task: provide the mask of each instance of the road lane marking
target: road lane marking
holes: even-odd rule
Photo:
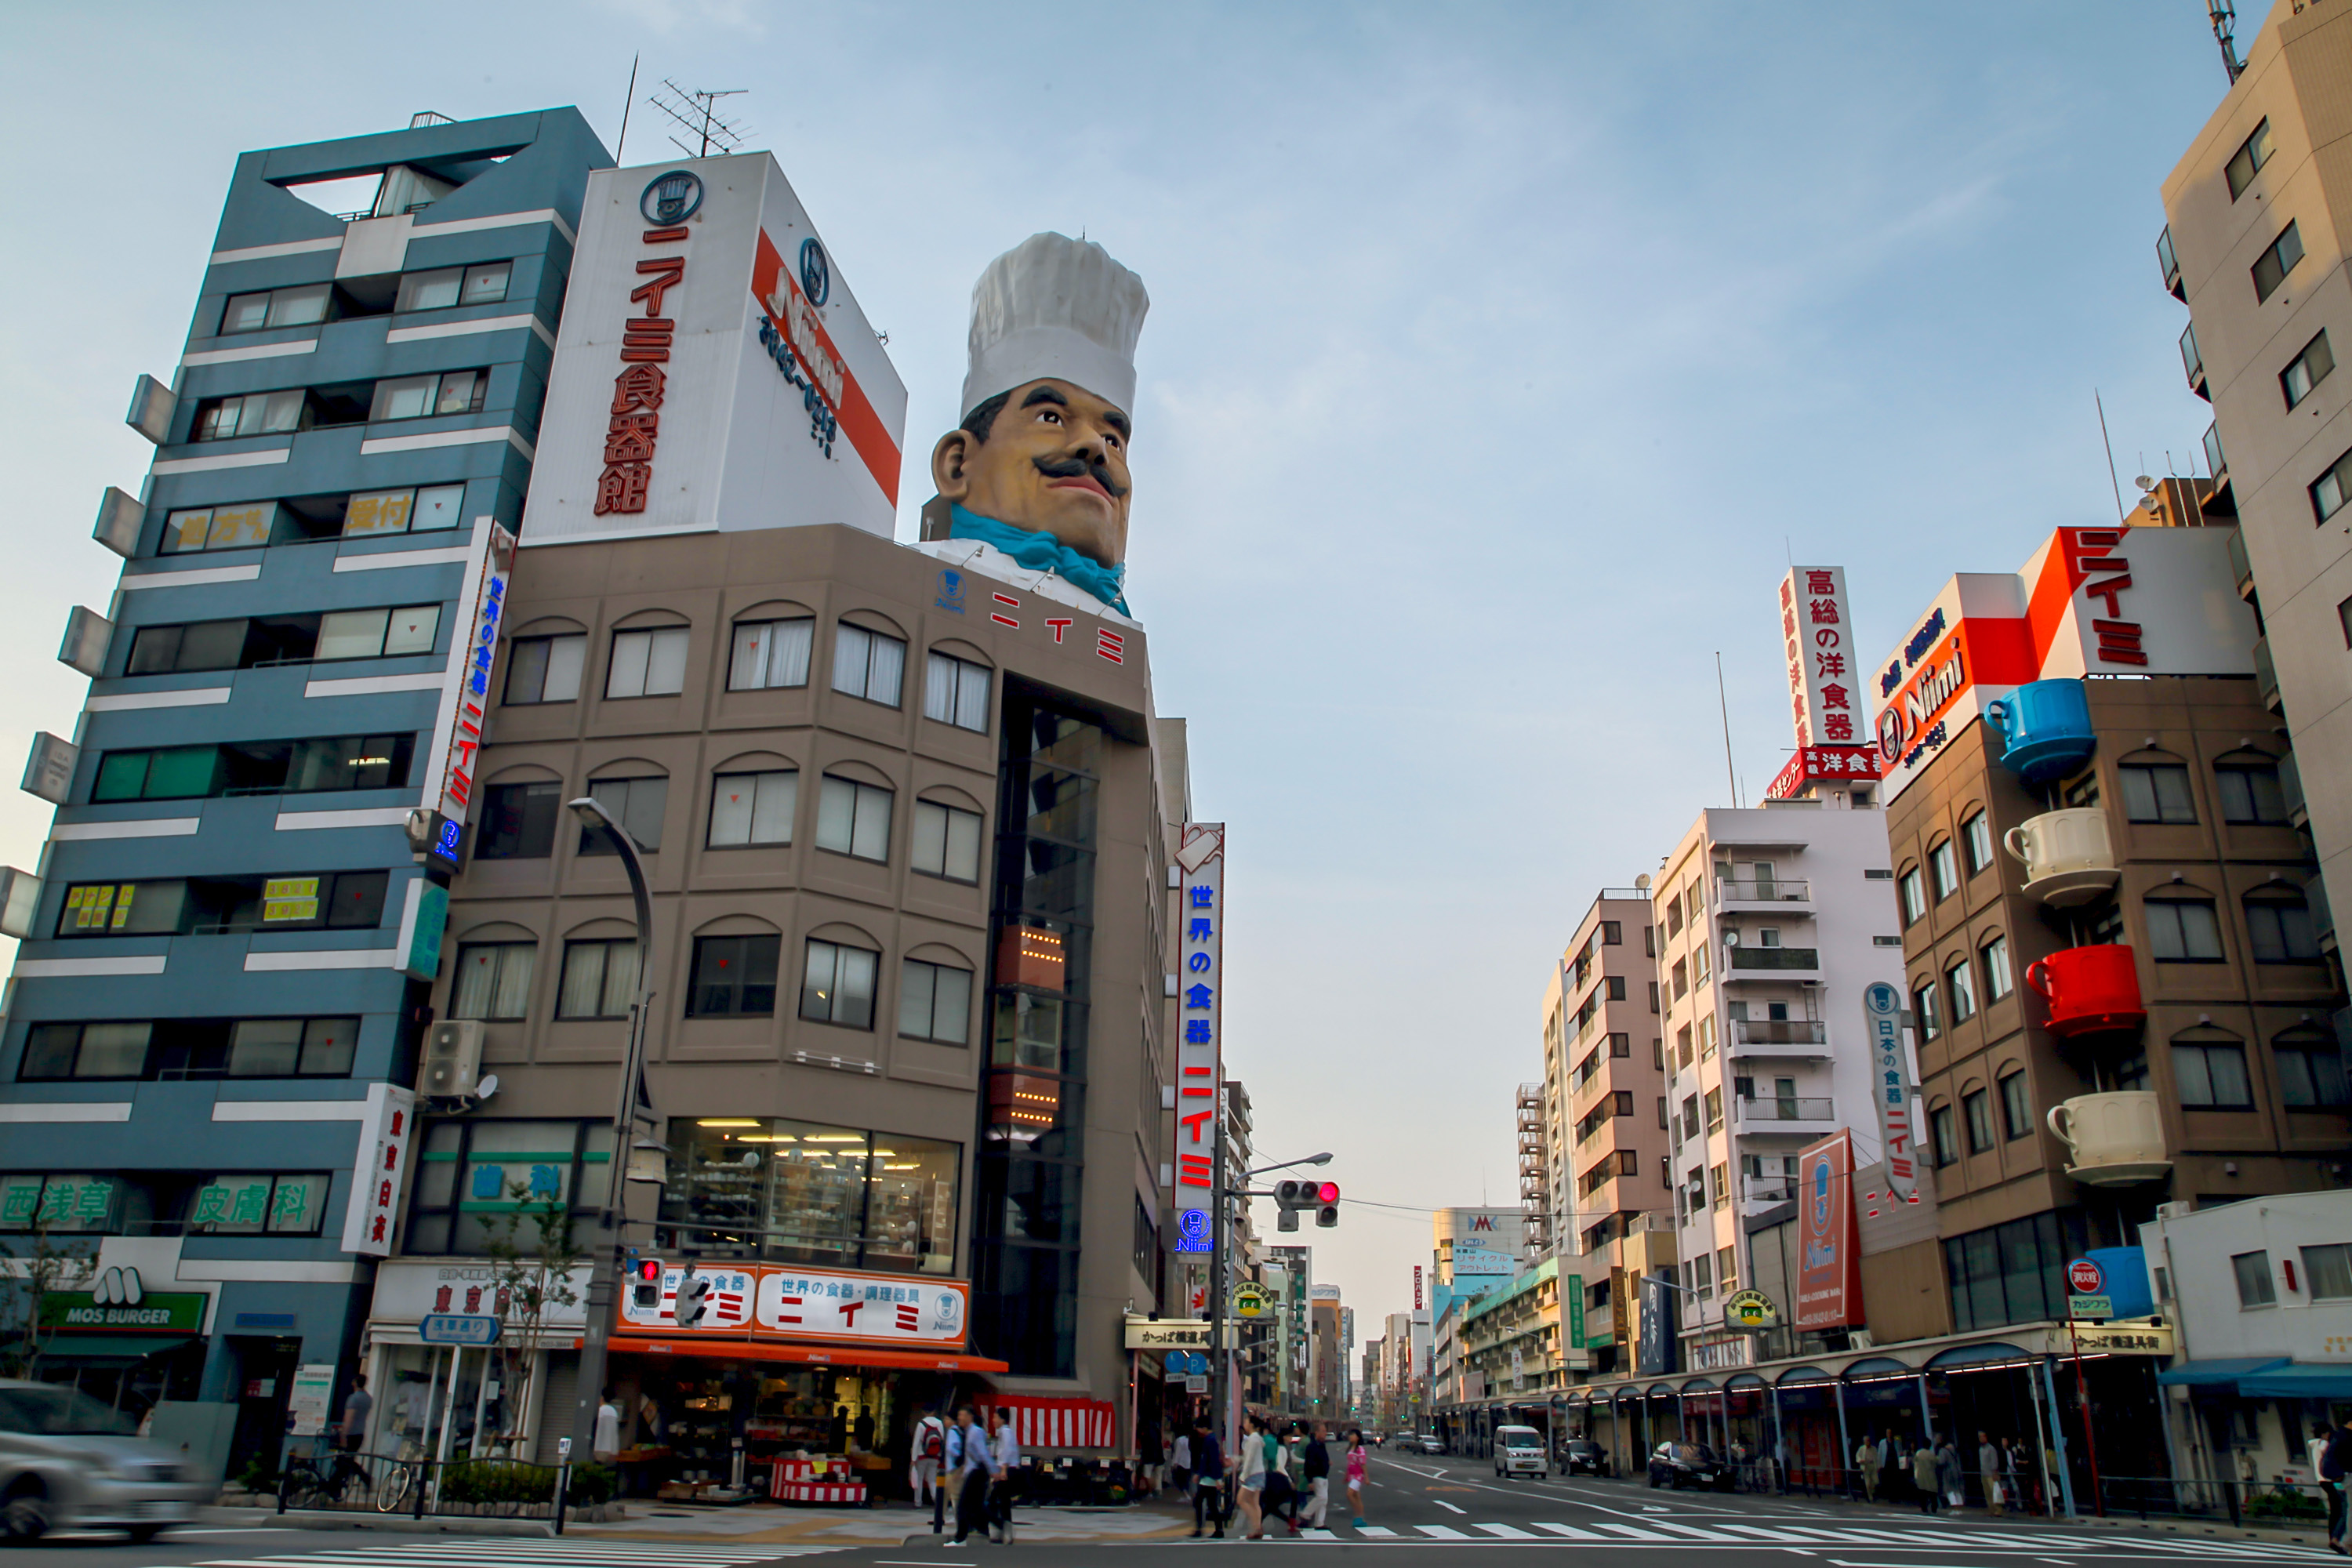
[[[1472,1539],[1460,1531],[1442,1524],[1430,1525],[1418,1525],[1414,1527],[1422,1534],[1437,1540],[1464,1541]]]
[[[1570,1539],[1591,1541],[1604,1541],[1609,1539],[1584,1529],[1563,1523],[1542,1521],[1534,1521],[1531,1528]]]
[[[1678,1538],[1654,1531],[1643,1526],[1608,1521],[1595,1521],[1594,1528],[1630,1539],[1649,1542],[1668,1542],[1679,1545],[1687,1544]]]
[[[1373,1525],[1356,1526],[1359,1534],[1377,1538],[1394,1538],[1398,1532],[1391,1528]]]
[[[1470,1527],[1496,1537],[1507,1539],[1531,1540],[1538,1539],[1527,1531],[1504,1523],[1479,1523]]]
[[[1430,1499],[1435,1505],[1447,1510],[1460,1515],[1466,1514],[1467,1510],[1442,1499]]]

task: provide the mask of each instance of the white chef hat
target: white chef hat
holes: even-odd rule
[[[962,390],[961,411],[964,416],[989,398],[1040,378],[1064,379],[1131,413],[1135,388],[1134,351],[1150,301],[1140,278],[1108,256],[1101,246],[1049,232],[1037,234],[990,263],[973,288],[968,370]]]

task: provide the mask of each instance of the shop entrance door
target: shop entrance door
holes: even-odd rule
[[[300,1339],[229,1336],[228,1344],[237,1362],[234,1386],[238,1408],[227,1473],[232,1478],[241,1475],[257,1457],[274,1471],[284,1438],[292,1375],[300,1360]]]

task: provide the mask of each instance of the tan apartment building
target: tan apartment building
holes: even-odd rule
[[[2352,379],[2331,374],[2352,343],[2352,283],[2343,265],[2352,219],[2352,12],[2340,3],[2276,0],[2248,48],[2244,67],[2161,187],[2167,226],[2158,243],[2165,286],[2188,305],[2192,321],[2180,341],[2189,384],[2214,410],[2205,449],[2209,473],[2221,482],[2205,507],[2213,521],[2237,523],[2259,614],[2258,677],[2279,695],[2301,767],[2310,778],[2352,777]],[[2341,896],[2352,886],[2352,791],[2314,791],[2308,820],[2323,874]]]
[[[1671,1190],[1666,1169],[1666,1100],[1655,931],[1647,888],[1602,889],[1576,927],[1544,994],[1540,1131],[1545,1152],[1544,1226],[1560,1266],[1561,1289],[1583,1291],[1590,1364],[1601,1373],[1627,1362],[1620,1331],[1624,1319],[1612,1310],[1624,1268],[1622,1243],[1641,1215],[1668,1208]]]

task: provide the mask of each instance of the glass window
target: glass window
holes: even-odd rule
[[[187,907],[186,883],[179,879],[139,883],[68,885],[55,934],[59,937],[156,934],[180,934],[184,930]]]
[[[395,299],[394,310],[398,312],[449,308],[459,303],[465,269],[457,267],[406,274],[403,278]]]
[[[1977,1153],[1987,1152],[1994,1146],[1995,1139],[1989,1097],[1983,1089],[1969,1091],[1962,1097],[1962,1106],[1967,1125],[1969,1152]]]
[[[2019,1070],[1999,1079],[2005,1137],[2012,1141],[2027,1136],[2033,1127],[2025,1074]]]
[[[2352,1244],[2338,1243],[2301,1247],[2306,1289],[2313,1300],[2339,1300],[2352,1298]]]
[[[1966,957],[1957,961],[1945,972],[1945,985],[1950,1003],[1952,1022],[1958,1024],[1972,1018],[1978,1010],[1971,966]]]
[[[331,284],[320,283],[285,288],[274,291],[231,296],[226,303],[219,331],[222,335],[266,329],[315,324],[326,321],[331,299]]]
[[[782,1120],[709,1118],[670,1122],[673,1179],[665,1191],[662,1218],[670,1223],[742,1227],[740,1236],[710,1233],[697,1238],[701,1249],[786,1263],[943,1275],[953,1268],[961,1147],[898,1134]]]
[[[302,388],[257,393],[199,404],[193,439],[200,441],[247,437],[276,433],[289,433],[304,428],[309,401]]]
[[[1954,1163],[1958,1157],[1954,1114],[1952,1107],[1946,1105],[1935,1108],[1928,1113],[1935,1163],[1940,1167]]]
[[[2276,1302],[2275,1289],[2271,1277],[2270,1261],[2266,1251],[2258,1250],[2231,1256],[2231,1260],[2238,1295],[2242,1309],[2272,1306]]]
[[[277,519],[277,503],[273,500],[231,506],[185,510],[168,513],[158,552],[165,554],[266,545],[272,537]]]
[[[659,852],[668,780],[659,776],[593,780],[589,786],[589,795],[598,801],[646,854]],[[606,837],[583,827],[578,853],[584,856],[614,854]]]
[[[2252,1110],[2253,1105],[2243,1047],[2237,1043],[2174,1042],[2171,1048],[2175,1078],[2183,1106],[2221,1110]]]
[[[503,700],[509,705],[573,701],[578,698],[584,662],[585,635],[575,634],[516,639],[512,645]]]
[[[120,1227],[123,1184],[116,1177],[88,1174],[42,1175],[27,1173],[0,1177],[0,1230],[17,1231],[38,1228],[51,1232],[88,1235],[114,1234]]]
[[[2243,904],[2252,953],[2257,963],[2315,963],[2321,960],[2311,913],[2304,899],[2249,894]]]
[[[322,616],[314,658],[320,661],[379,657],[383,652],[391,612],[387,609],[330,612]]]
[[[519,1249],[527,1258],[538,1250],[541,1221],[560,1226],[567,1216],[593,1213],[604,1201],[611,1172],[612,1132],[609,1123],[468,1119],[425,1121],[416,1155],[416,1179],[411,1194],[408,1251],[419,1254],[483,1256],[500,1247]],[[437,1305],[440,1310],[471,1312],[493,1310],[488,1289],[471,1285],[453,1289]]]
[[[2332,464],[2309,488],[2317,521],[2325,521],[2333,517],[2342,506],[2347,493],[2352,493],[2352,451],[2347,451]]]
[[[1906,926],[1916,921],[1925,913],[1926,900],[1921,874],[1918,868],[1915,867],[1905,870],[1897,879],[1898,893],[1904,922]]]
[[[2186,767],[2178,763],[2122,764],[2117,771],[2128,820],[2135,823],[2191,824],[2197,821]]]
[[[978,814],[931,801],[916,802],[909,859],[914,871],[975,885],[979,881],[982,817]]]
[[[437,396],[439,376],[428,374],[380,380],[375,385],[370,416],[372,423],[428,416],[431,413]]]
[[[503,301],[508,294],[511,275],[511,262],[498,262],[472,266],[466,268],[458,302],[463,306]]]
[[[29,1035],[22,1077],[28,1079],[133,1079],[143,1077],[152,1026],[149,1021],[37,1025]]]
[[[1985,963],[1985,1002],[1997,1002],[2016,988],[2016,983],[2009,974],[2009,937],[1997,936],[1975,952]]]
[[[557,823],[563,805],[562,786],[552,782],[493,784],[484,792],[480,820],[476,828],[475,859],[545,858],[551,854]]]
[[[2281,374],[2280,380],[2287,408],[2292,409],[2309,395],[2310,391],[2331,373],[2334,366],[2332,353],[2326,332],[2322,331],[2312,339]]]
[[[1953,841],[1948,838],[1934,846],[1929,852],[1929,863],[1936,900],[1940,901],[1957,890],[1959,881],[1956,848]]]
[[[616,632],[614,636],[605,697],[613,700],[681,693],[689,640],[688,627],[665,627],[656,629]]]
[[[2152,957],[2164,962],[2218,962],[2223,957],[2214,904],[2209,900],[2150,898],[2145,904]]]
[[[873,951],[813,939],[808,942],[800,1014],[801,1018],[866,1030],[873,1026],[875,983],[880,955]]]
[[[1930,1041],[1939,1037],[1942,1031],[1937,991],[1932,981],[1922,983],[1915,988],[1912,994],[1915,1026],[1921,1041]]]
[[[2259,302],[2267,300],[2305,255],[2296,224],[2292,220],[2252,265],[2252,274]]]
[[[556,1014],[559,1018],[625,1018],[637,992],[640,952],[635,937],[567,942]]]
[[[877,861],[887,861],[893,793],[890,789],[826,774],[822,780],[815,844],[818,848]]]
[[[984,666],[935,652],[929,654],[925,707],[925,718],[982,733],[989,731],[992,670]]]
[[[2232,202],[2242,195],[2260,169],[2269,161],[2273,150],[2273,137],[2265,117],[2233,154],[2225,167],[2225,175]]]
[[[834,690],[895,708],[900,705],[906,648],[905,641],[844,622],[838,624],[833,679]]]
[[[2285,1034],[2273,1042],[2274,1056],[2284,1103],[2292,1108],[2341,1107],[2352,1103],[2352,1082],[2348,1082],[2345,1057],[2331,1037],[2305,1037]]]
[[[797,770],[773,770],[753,773],[726,773],[715,775],[708,844],[714,847],[790,844],[797,801]]]
[[[2242,762],[2219,764],[2215,770],[2223,821],[2232,824],[2285,825],[2288,819],[2285,799],[2276,765]]]
[[[415,491],[406,489],[354,493],[347,499],[341,531],[341,537],[361,537],[409,531],[415,518]]]
[[[534,942],[467,943],[460,948],[451,995],[450,1016],[458,1019],[520,1020],[527,1016],[535,955]]]
[[[1993,852],[1988,813],[1979,809],[1961,824],[1960,831],[1969,875],[1973,876],[1984,870],[1992,863]]]
[[[734,624],[729,681],[729,689],[803,687],[807,685],[814,621],[810,616]]]
[[[970,970],[914,960],[903,961],[898,1033],[903,1036],[961,1047],[969,1041],[972,975]]]
[[[697,938],[694,950],[693,980],[688,1008],[688,1016],[772,1016],[775,1007],[781,938],[773,934]],[[870,1017],[871,984],[869,974],[867,993]]]

